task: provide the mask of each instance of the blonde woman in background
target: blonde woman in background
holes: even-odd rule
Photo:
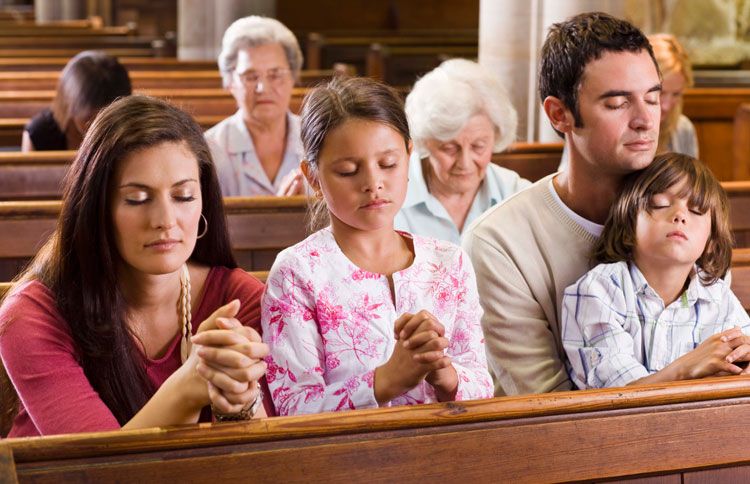
[[[648,37],[662,75],[662,89],[660,97],[661,114],[660,133],[658,142],[657,153],[672,151],[698,158],[698,144],[695,128],[691,122],[682,112],[684,90],[693,85],[693,74],[689,59],[684,49],[672,34],[655,34]]]

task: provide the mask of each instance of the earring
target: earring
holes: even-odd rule
[[[204,214],[202,212],[201,214],[201,218],[204,222],[204,230],[195,238],[200,239],[207,234],[208,227],[208,223],[206,218]]]

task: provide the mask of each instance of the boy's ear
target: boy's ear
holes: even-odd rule
[[[543,102],[543,108],[553,127],[555,129],[560,132],[565,133],[571,132],[575,125],[575,121],[571,112],[559,98],[552,96],[547,96]]]
[[[316,193],[320,191],[320,186],[318,178],[314,172],[315,171],[312,167],[308,160],[302,160],[300,164],[300,168],[308,184]]]

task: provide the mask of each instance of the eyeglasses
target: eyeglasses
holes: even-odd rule
[[[281,68],[276,68],[268,71],[264,74],[252,70],[243,72],[241,74],[236,71],[234,73],[236,79],[242,83],[246,87],[250,89],[256,89],[260,83],[260,85],[267,84],[267,85],[278,86],[284,83],[289,77],[291,73],[291,69]]]

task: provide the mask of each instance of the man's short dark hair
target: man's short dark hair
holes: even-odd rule
[[[590,62],[600,58],[606,52],[631,52],[636,53],[645,50],[650,54],[658,73],[658,67],[652,49],[646,36],[637,28],[628,22],[600,12],[592,12],[577,15],[566,20],[552,25],[542,47],[539,80],[539,93],[542,103],[547,96],[553,96],[561,100],[573,114],[577,128],[582,126],[578,103],[578,91],[585,67]]]

